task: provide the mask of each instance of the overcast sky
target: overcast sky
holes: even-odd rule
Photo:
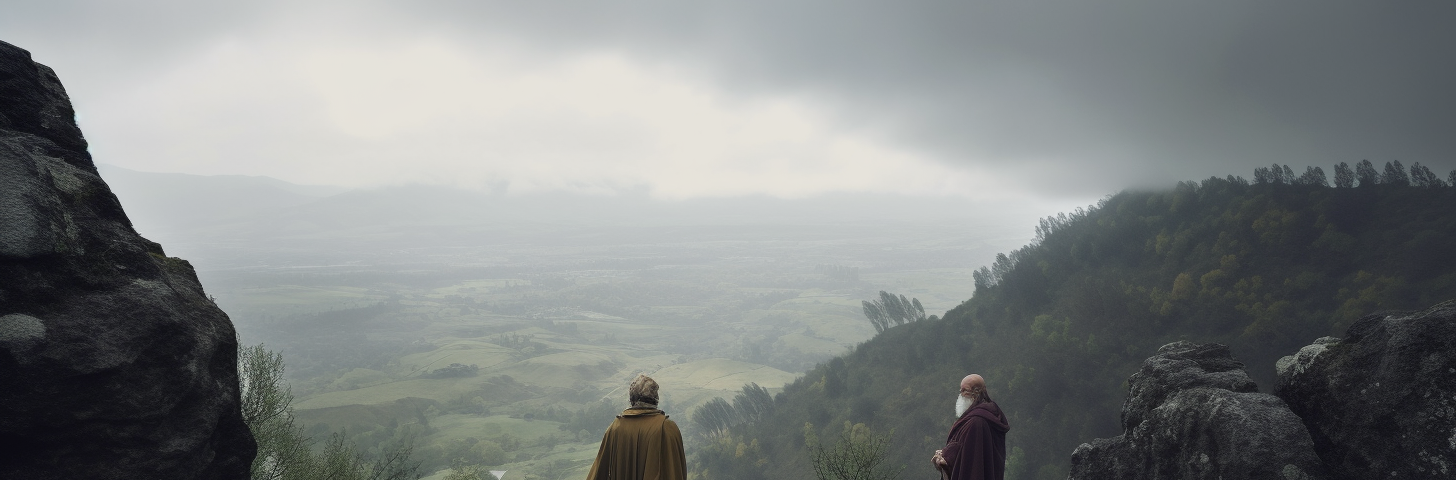
[[[733,1],[729,2],[249,1],[59,1],[7,3],[0,19],[0,39],[30,51],[36,61],[53,67],[67,87],[97,162],[146,171],[270,176],[294,182],[356,186],[421,183],[519,191],[646,192],[667,199],[759,194],[793,198],[829,192],[879,192],[993,198],[1093,198],[1128,187],[1167,187],[1178,181],[1251,172],[1272,163],[1329,168],[1338,161],[1421,162],[1445,177],[1456,165],[1456,10],[1454,2],[1223,1],[1197,2],[969,2]]]

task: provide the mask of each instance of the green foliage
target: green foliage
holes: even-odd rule
[[[698,444],[697,448],[691,450],[692,459],[689,468],[689,477],[701,480],[757,480],[765,478],[765,469],[769,459],[756,439],[747,439],[741,436],[723,435]]]
[[[535,357],[553,352],[548,345],[534,340],[534,335],[527,334],[525,335],[510,333],[506,333],[496,337],[494,343],[513,350],[512,355],[523,359]]]
[[[834,445],[821,445],[811,423],[805,425],[805,440],[816,476],[820,480],[892,480],[898,478],[905,467],[894,468],[887,463],[887,457],[893,434],[876,434],[863,423],[852,424],[845,422],[843,430]]]
[[[457,459],[450,462],[450,471],[444,478],[444,480],[485,480],[488,473],[483,468],[478,465],[472,465],[466,464],[463,460]]]
[[[1418,162],[1414,162],[1410,168],[1410,181],[1412,186],[1421,187],[1434,187],[1438,188],[1447,186],[1445,182],[1436,174],[1427,167],[1422,165]]]
[[[926,316],[923,307],[918,299],[907,299],[903,294],[898,296],[884,291],[879,291],[879,300],[862,302],[863,313],[875,327],[877,333],[881,333],[890,328],[912,322],[924,320]]]
[[[559,428],[564,431],[572,434],[579,442],[590,442],[594,439],[600,439],[605,433],[610,424],[610,420],[623,410],[616,404],[607,400],[601,400],[590,404],[572,414],[570,420],[562,424]]]
[[[1328,186],[1328,180],[1325,173],[1321,167],[1313,166],[1309,166],[1304,174],[1296,180],[1296,184],[1302,185],[1321,186]]]
[[[1359,186],[1364,187],[1379,184],[1381,180],[1381,175],[1375,169],[1374,165],[1367,159],[1357,163],[1355,170],[1355,175]]]
[[[333,433],[325,443],[322,451],[317,454],[310,449],[313,443],[301,425],[295,425],[291,404],[292,395],[283,377],[285,365],[281,354],[267,350],[263,345],[241,347],[239,354],[239,374],[243,416],[258,445],[258,454],[253,461],[251,478],[257,480],[402,480],[419,478],[419,463],[411,460],[412,442],[408,438],[385,447],[373,461],[366,460],[355,443],[347,441],[343,432]]]
[[[743,386],[741,392],[733,399],[733,407],[737,418],[746,423],[755,423],[765,416],[772,413],[774,405],[774,399],[767,389],[760,386],[755,382]]]
[[[699,434],[710,439],[722,437],[733,427],[744,424],[751,425],[774,413],[774,399],[767,389],[754,383],[744,385],[731,403],[721,397],[713,398],[693,412],[692,419]]]
[[[532,480],[565,480],[574,467],[573,461],[564,459],[558,459],[545,463],[536,475],[527,474],[526,478]]]
[[[730,427],[739,423],[738,415],[731,404],[720,397],[715,397],[696,409],[692,415],[693,421],[703,435],[710,437],[722,436]]]
[[[1385,163],[1384,172],[1381,177],[1381,183],[1399,186],[1406,186],[1410,185],[1410,178],[1407,174],[1405,169],[1399,160]]]
[[[1344,162],[1341,162],[1335,166],[1335,188],[1352,188],[1355,183],[1355,176],[1354,171],[1350,168],[1348,164]]]
[[[283,378],[284,366],[281,354],[269,351],[262,345],[241,347],[239,354],[239,371],[242,415],[254,436],[259,450],[252,464],[252,479],[257,480],[275,480],[301,478],[310,468],[310,441],[299,426],[295,425],[291,407],[292,395]]]
[[[998,257],[995,264],[978,272],[975,295],[937,321],[922,321],[887,330],[843,356],[821,364],[784,389],[763,421],[728,427],[724,436],[756,441],[769,460],[762,473],[768,478],[804,478],[814,474],[809,437],[799,426],[853,424],[897,431],[897,441],[884,447],[888,464],[905,464],[908,476],[931,478],[937,474],[924,458],[941,446],[952,421],[952,393],[965,373],[981,373],[1013,427],[1008,437],[1009,479],[1065,478],[1069,455],[1080,443],[1120,434],[1119,409],[1126,396],[1124,382],[1159,346],[1180,339],[1228,344],[1266,391],[1273,383],[1273,362],[1321,336],[1339,335],[1360,316],[1379,310],[1421,308],[1456,296],[1456,187],[1385,182],[1367,160],[1347,179],[1337,164],[1335,187],[1279,170],[1278,184],[1271,166],[1265,183],[1251,183],[1235,176],[1180,183],[1171,191],[1118,193],[1089,208],[1042,220],[1033,244]],[[820,437],[838,432],[812,431]]]
[[[840,265],[821,264],[814,267],[815,272],[822,274],[829,280],[838,283],[842,283],[851,284],[860,282],[858,267],[851,267]]]
[[[436,369],[422,376],[424,378],[454,378],[473,377],[477,375],[479,370],[478,366],[474,364],[468,365],[457,363],[451,363],[448,366]]]

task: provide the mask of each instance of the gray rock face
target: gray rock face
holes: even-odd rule
[[[1304,420],[1320,455],[1336,479],[1405,478],[1456,478],[1456,302],[1449,301],[1420,312],[1387,313],[1365,316],[1350,327],[1344,339],[1324,338],[1277,362],[1278,382],[1275,392]]]
[[[1305,426],[1278,397],[1257,392],[1257,387],[1224,345],[1177,342],[1163,346],[1129,380],[1129,394],[1122,411],[1123,435],[1080,445],[1071,456],[1071,480],[1111,479],[1273,479],[1286,480],[1327,478]]]
[[[237,342],[231,321],[207,298],[187,261],[165,257],[160,246],[139,236],[93,165],[64,89],[51,69],[33,62],[26,51],[0,41],[0,451],[0,479],[243,479],[256,449],[240,413],[236,364]]]

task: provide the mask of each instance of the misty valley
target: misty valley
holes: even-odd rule
[[[694,205],[663,213],[661,206],[600,199],[559,198],[531,199],[392,191],[344,192],[295,186],[261,178],[147,174],[102,166],[124,203],[147,206],[133,215],[138,228],[169,246],[169,254],[191,258],[212,297],[232,317],[242,343],[281,354],[296,423],[321,448],[335,434],[372,460],[407,442],[424,472],[443,476],[469,466],[508,471],[505,478],[577,478],[585,475],[606,427],[625,405],[625,386],[633,376],[645,372],[662,384],[662,409],[682,426],[690,452],[720,436],[724,425],[694,421],[693,412],[716,399],[733,400],[746,386],[757,385],[774,395],[796,377],[877,334],[861,303],[885,290],[916,299],[933,316],[962,303],[974,290],[973,270],[1030,236],[1029,218],[944,224],[926,219],[922,205],[885,215],[871,207],[845,212],[842,199],[829,208],[794,203]],[[597,215],[584,219],[578,212],[594,208]]]
[[[915,297],[937,312],[948,309],[973,288],[970,262],[946,239],[917,240],[909,228],[878,238],[859,228],[757,228],[749,239],[725,229],[637,232],[644,244],[538,246],[482,248],[477,252],[448,252],[453,257],[433,265],[377,268],[344,265],[301,268],[284,265],[203,274],[247,344],[261,343],[284,354],[298,420],[318,439],[339,429],[366,451],[414,436],[417,456],[431,472],[459,459],[501,470],[570,472],[560,478],[583,476],[606,426],[624,404],[626,382],[637,373],[647,373],[663,385],[663,409],[683,425],[688,438],[699,438],[689,413],[715,397],[731,398],[747,383],[777,391],[797,375],[872,336],[875,330],[862,314],[861,301],[887,289]],[[459,268],[471,253],[512,258],[519,266]]]
[[[0,231],[0,480],[910,480],[1450,480],[1456,475],[1456,129],[1456,2],[1184,2],[1152,6],[1080,2],[112,2],[84,0],[0,8]]]
[[[529,199],[444,194],[450,202],[393,191],[309,193],[288,207],[247,201],[280,187],[258,178],[166,177],[114,171],[119,196],[166,207],[182,183],[226,180],[211,198],[213,210],[233,213],[168,225],[188,212],[139,213],[137,223],[200,264],[198,275],[235,322],[242,342],[281,354],[297,427],[320,447],[351,444],[365,461],[382,461],[406,445],[428,479],[504,470],[506,478],[579,478],[590,468],[605,427],[624,408],[627,381],[642,372],[662,383],[662,408],[683,427],[692,478],[801,478],[837,452],[874,451],[881,462],[860,473],[876,478],[934,472],[915,459],[939,446],[947,423],[946,385],[970,370],[984,374],[1017,430],[1008,437],[1007,478],[1066,479],[1068,453],[1094,438],[1116,437],[1128,376],[1161,345],[1178,341],[1222,343],[1256,391],[1272,392],[1276,361],[1322,335],[1342,336],[1360,316],[1383,309],[1417,310],[1456,296],[1452,187],[1426,169],[1388,164],[1384,173],[1368,163],[1335,166],[1335,186],[1314,166],[1300,176],[1283,166],[1260,168],[1252,181],[1232,176],[1178,184],[1172,191],[1121,192],[1090,207],[1041,218],[1040,224],[836,218],[822,210],[787,214],[761,205],[697,207],[664,214],[659,206],[627,202],[597,207],[596,220],[569,216],[578,207]],[[902,325],[872,323],[866,307],[885,291],[922,302],[929,319]],[[766,210],[757,224],[722,212]],[[531,212],[504,220],[501,211]]]

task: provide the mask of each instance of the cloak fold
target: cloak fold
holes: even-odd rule
[[[947,438],[946,446],[942,450],[942,455],[948,466],[942,471],[949,480],[1003,480],[1006,458],[1005,435],[1009,430],[1009,424],[998,406],[993,401],[982,401],[969,409],[958,418]]]
[[[686,480],[685,456],[680,429],[661,409],[633,407],[626,410],[617,417],[604,435],[598,454],[588,476],[588,480]]]

